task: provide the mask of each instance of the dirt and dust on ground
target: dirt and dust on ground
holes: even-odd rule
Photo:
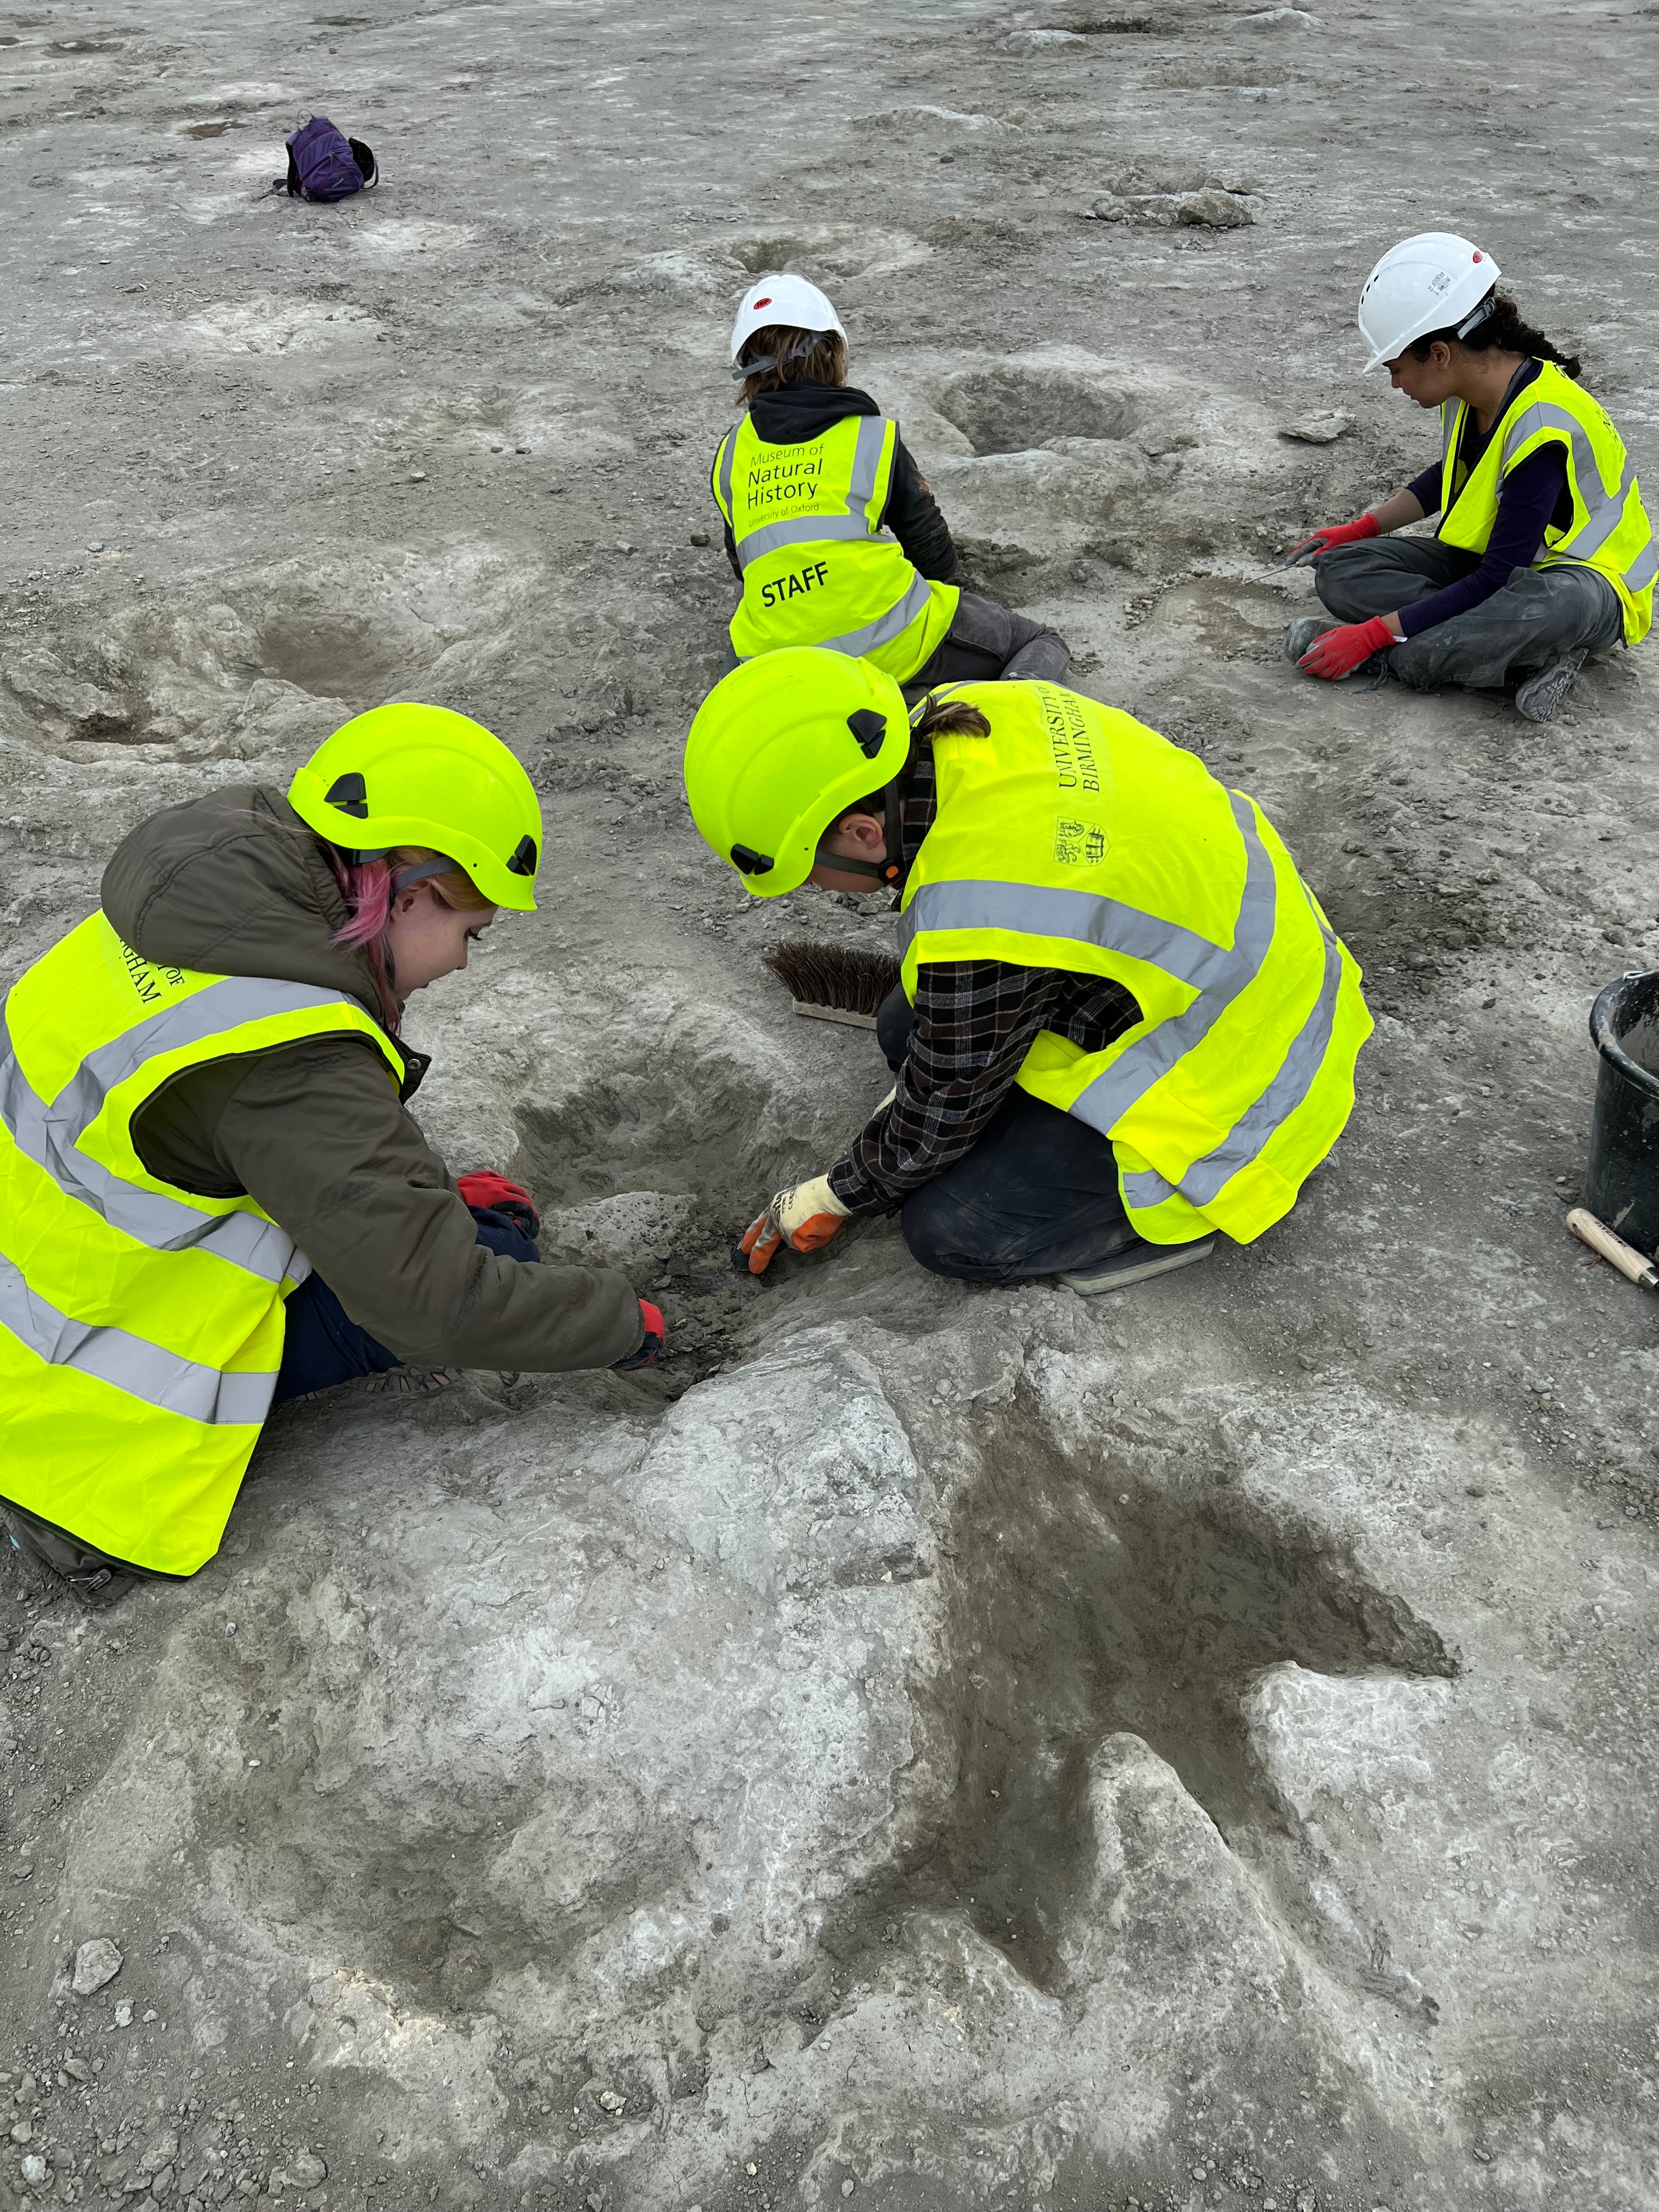
[[[1053,4],[500,4],[185,9],[176,0],[67,0],[0,16],[9,552],[0,574],[7,975],[92,907],[103,858],[135,819],[222,779],[280,780],[345,714],[392,696],[439,699],[499,729],[537,776],[550,825],[544,903],[420,1009],[423,1121],[450,1161],[526,1178],[559,1249],[620,1262],[669,1315],[672,1358],[645,1377],[469,1376],[434,1397],[333,1395],[274,1418],[218,1559],[196,1580],[83,1616],[13,1563],[0,1571],[1,2207],[164,2203],[731,2212],[770,2206],[1267,2212],[1627,2212],[1659,2203],[1653,1888],[1655,1313],[1563,1234],[1583,1167],[1595,989],[1656,956],[1651,647],[1593,666],[1547,727],[1493,697],[1313,684],[1278,653],[1310,586],[1282,550],[1423,467],[1435,427],[1359,368],[1352,303],[1378,252],[1425,226],[1472,231],[1587,374],[1657,484],[1650,28],[1642,8],[1063,0]],[[730,406],[724,335],[746,278],[782,264],[826,283],[852,331],[855,376],[902,420],[982,586],[1062,629],[1084,687],[1148,719],[1263,802],[1364,964],[1378,1020],[1350,1131],[1291,1219],[1255,1245],[1115,1301],[927,1279],[884,1223],[753,1285],[731,1273],[729,1237],[779,1182],[823,1167],[887,1085],[867,1036],[795,1019],[760,959],[782,935],[881,948],[890,923],[860,901],[749,902],[696,843],[678,787],[684,722],[719,666],[731,589],[704,472]],[[314,106],[374,145],[384,185],[337,208],[270,197],[284,131]]]

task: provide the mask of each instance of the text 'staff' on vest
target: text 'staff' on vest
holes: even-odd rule
[[[848,415],[811,440],[775,446],[761,439],[745,415],[722,441],[713,471],[715,495],[733,537],[744,584],[743,599],[731,624],[732,647],[740,660],[786,647],[819,646],[867,659],[902,682],[933,653],[955,617],[959,590],[924,580],[881,523],[890,486],[897,426],[880,416]]]

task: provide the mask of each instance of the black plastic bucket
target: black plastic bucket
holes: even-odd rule
[[[1659,1251],[1659,969],[1628,975],[1606,987],[1593,1004],[1589,1022],[1590,1036],[1601,1055],[1590,1136],[1585,1197],[1587,1208],[1646,1256]]]

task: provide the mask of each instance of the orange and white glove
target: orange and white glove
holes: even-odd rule
[[[749,1269],[753,1275],[764,1272],[783,1242],[802,1254],[817,1250],[834,1237],[850,1210],[836,1197],[824,1176],[775,1194],[766,1211],[744,1231],[740,1249],[748,1257]]]

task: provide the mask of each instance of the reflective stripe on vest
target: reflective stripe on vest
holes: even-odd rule
[[[1233,1176],[1254,1162],[1273,1133],[1304,1101],[1324,1062],[1332,1037],[1342,978],[1341,951],[1339,942],[1316,909],[1325,949],[1321,984],[1316,1004],[1267,1087],[1215,1148],[1195,1163],[1173,1185],[1152,1170],[1126,1174],[1123,1187],[1133,1206],[1151,1208],[1176,1193],[1200,1211],[1213,1201]],[[1092,1121],[1096,1118],[1081,1104],[1074,1109]]]
[[[188,1193],[149,1173],[132,1144],[133,1117],[161,1086],[192,1066],[323,1036],[358,1035],[380,1049],[394,1082],[403,1073],[396,1047],[361,1006],[335,992],[276,979],[224,977],[154,966],[125,946],[100,914],[64,938],[12,988],[0,1028],[0,1493],[113,1555],[164,1573],[190,1573],[215,1551],[274,1390],[283,1349],[283,1298],[310,1270],[290,1237],[248,1197],[217,1200]]]
[[[1258,809],[1128,718],[1046,684],[952,685],[945,696],[975,703],[993,724],[989,739],[939,739],[939,813],[916,861],[897,936],[910,995],[918,961],[986,958],[1114,976],[1139,996],[1144,1018],[1123,1037],[1096,1054],[1042,1032],[1019,1073],[1022,1086],[1091,1124],[1118,1149],[1123,1199],[1136,1228],[1156,1242],[1183,1242],[1219,1227],[1246,1242],[1289,1210],[1301,1181],[1333,1144],[1351,1110],[1352,1061],[1370,1027],[1353,965]],[[975,856],[1018,859],[1048,882],[939,871]],[[1161,912],[1081,884],[1137,883],[1159,894]],[[1223,822],[1237,842],[1224,852]]]
[[[89,1206],[116,1228],[156,1250],[210,1246],[217,1255],[271,1283],[303,1281],[311,1265],[283,1231],[258,1214],[208,1212],[183,1195],[176,1197],[138,1188],[75,1147],[104,1108],[108,1091],[131,1075],[146,1058],[200,1041],[260,1014],[288,1012],[304,1003],[332,1002],[328,994],[312,991],[300,1000],[301,987],[254,979],[228,979],[175,1008],[153,1017],[85,1060],[72,1081],[49,1106],[29,1085],[14,1050],[9,1022],[0,1012],[0,1121],[21,1152],[41,1167],[66,1194]]]
[[[959,588],[923,580],[882,523],[897,441],[896,426],[882,416],[848,415],[811,439],[775,447],[760,439],[746,415],[720,441],[712,472],[712,487],[733,540],[744,592],[730,626],[732,651],[739,661],[784,646],[813,645],[867,659],[902,682],[928,660],[948,631],[959,600]],[[814,509],[770,520],[783,494],[793,489]]]
[[[106,1382],[156,1407],[209,1425],[258,1425],[264,1419],[276,1378],[276,1370],[228,1372],[185,1359],[124,1329],[73,1321],[29,1289],[20,1269],[0,1254],[0,1323],[50,1365],[70,1368]]]
[[[881,416],[860,416],[858,422],[853,464],[842,514],[811,517],[761,526],[736,542],[739,567],[745,569],[751,562],[781,547],[831,540],[862,540],[874,534],[866,510],[875,494],[889,425]],[[735,426],[724,442],[722,475],[725,511],[730,516],[732,460],[738,436]]]
[[[1496,520],[1502,482],[1519,463],[1547,442],[1563,445],[1577,526],[1559,535],[1551,524],[1533,564],[1539,568],[1569,563],[1589,567],[1607,578],[1622,601],[1626,643],[1637,642],[1651,623],[1653,584],[1659,573],[1659,557],[1632,459],[1616,429],[1596,402],[1551,363],[1545,362],[1506,410],[1474,470],[1455,488],[1453,478],[1468,407],[1460,400],[1443,406],[1440,540],[1465,550],[1484,552]]]

